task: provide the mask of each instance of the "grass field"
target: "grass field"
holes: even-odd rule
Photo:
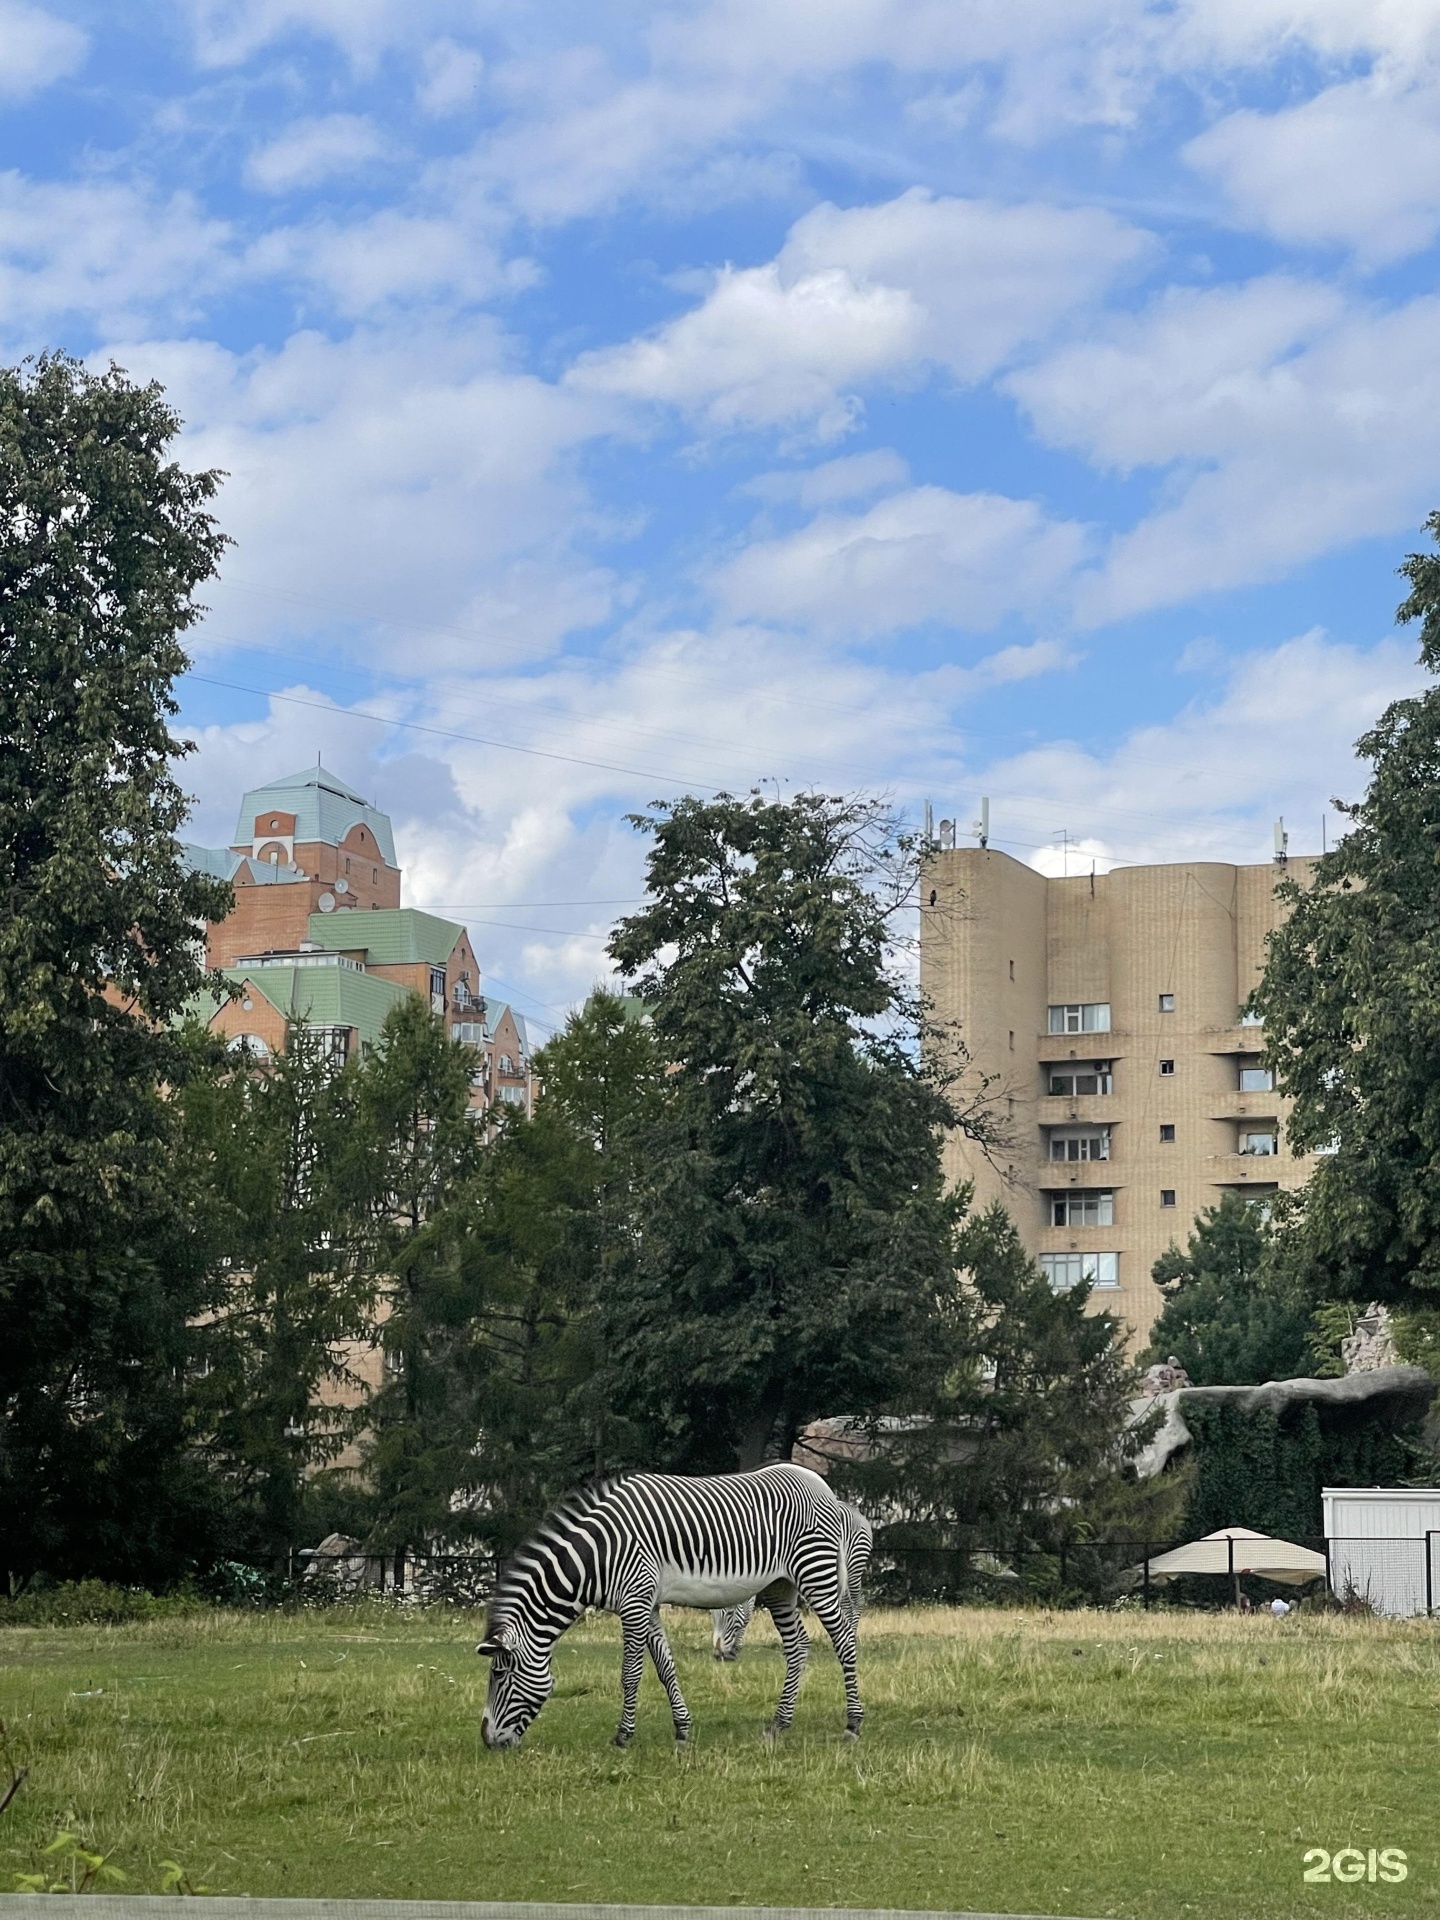
[[[1432,1625],[1342,1619],[922,1610],[868,1613],[862,1627],[863,1741],[843,1744],[840,1672],[827,1647],[816,1647],[794,1731],[772,1748],[759,1737],[780,1686],[781,1654],[766,1620],[734,1668],[711,1662],[704,1616],[676,1613],[669,1622],[697,1732],[693,1747],[676,1756],[663,1694],[648,1673],[636,1745],[621,1754],[608,1744],[618,1715],[618,1625],[606,1618],[581,1625],[560,1643],[556,1694],[517,1753],[487,1754],[477,1734],[487,1669],[472,1653],[477,1621],[449,1613],[406,1617],[371,1609],[329,1614],[194,1617],[126,1628],[0,1631],[0,1710],[28,1779],[0,1824],[0,1891],[63,1824],[112,1857],[133,1891],[157,1890],[165,1858],[220,1893],[916,1907],[1165,1920],[1187,1914],[1254,1920],[1303,1915],[1440,1914],[1440,1635]],[[1404,1884],[1304,1885],[1305,1848],[1404,1848],[1410,1869]]]

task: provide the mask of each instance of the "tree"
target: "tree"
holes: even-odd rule
[[[384,1304],[380,1336],[386,1358],[386,1385],[366,1402],[361,1417],[368,1432],[366,1468],[375,1498],[371,1548],[400,1549],[441,1532],[457,1478],[456,1442],[462,1459],[476,1436],[455,1429],[454,1383],[446,1366],[448,1330],[465,1299],[460,1249],[467,1220],[466,1203],[480,1153],[480,1134],[469,1103],[474,1055],[451,1038],[418,995],[391,1010],[373,1053],[353,1070],[348,1128],[338,1159],[336,1182],[344,1212],[357,1226],[367,1296]]]
[[[371,1165],[374,1116],[392,1113],[401,1125],[382,1124],[380,1164],[423,1165],[425,1175],[379,1183],[392,1194],[394,1251],[375,1254],[376,1273],[395,1273],[395,1312],[384,1333],[403,1369],[369,1409],[375,1432],[367,1463],[377,1494],[376,1545],[470,1537],[506,1554],[547,1506],[580,1477],[635,1459],[629,1420],[606,1396],[600,1306],[607,1272],[630,1236],[634,1162],[663,1077],[651,1029],[612,995],[595,994],[535,1059],[545,1092],[532,1119],[512,1108],[495,1109],[496,1134],[480,1155],[465,1149],[475,1124],[463,1114],[463,1086],[434,1064],[435,1041],[399,1030],[361,1076],[358,1168]],[[382,1101],[366,1090],[374,1078],[388,1089]]]
[[[1351,822],[1349,832],[1317,863],[1310,889],[1287,880],[1279,890],[1289,917],[1270,940],[1267,965],[1252,1004],[1265,1018],[1268,1055],[1281,1090],[1294,1101],[1288,1132],[1295,1149],[1325,1154],[1299,1200],[1281,1202],[1287,1256],[1317,1294],[1424,1308],[1440,1293],[1440,921],[1437,917],[1440,848],[1440,688],[1432,685],[1415,697],[1394,702],[1356,748],[1373,766],[1368,790],[1359,804],[1335,803]],[[1440,670],[1440,555],[1416,553],[1400,568],[1412,587],[1396,618],[1421,623],[1420,661],[1433,673]],[[1427,522],[1432,537],[1440,541],[1440,513]]]
[[[1152,1328],[1146,1361],[1177,1358],[1195,1385],[1244,1385],[1299,1376],[1311,1372],[1313,1302],[1271,1258],[1272,1230],[1257,1206],[1236,1194],[1226,1194],[1218,1205],[1199,1214],[1184,1253],[1174,1244],[1153,1265],[1152,1276],[1167,1298]]]
[[[605,1283],[607,1358],[615,1398],[645,1424],[650,1459],[693,1470],[751,1464],[787,1454],[800,1428],[815,1416],[862,1411],[895,1396],[924,1348],[934,1300],[951,1285],[955,1203],[943,1192],[939,1139],[956,1110],[919,1053],[913,1008],[891,965],[892,916],[914,885],[910,851],[880,803],[805,794],[785,803],[751,797],[687,798],[634,819],[650,839],[647,906],[616,928],[609,950],[646,1007],[669,1074],[639,1172],[634,1240]]]
[[[873,1509],[891,1515],[888,1543],[957,1548],[979,1545],[1006,1553],[1025,1547],[1055,1551],[1064,1541],[1167,1537],[1178,1519],[1187,1488],[1177,1479],[1140,1483],[1132,1465],[1149,1432],[1129,1419],[1137,1375],[1126,1355],[1123,1330],[1112,1314],[1090,1312],[1088,1287],[1055,1292],[1025,1250],[1010,1216],[998,1204],[962,1222],[954,1243],[954,1276],[938,1301],[926,1352],[902,1395],[870,1424],[869,1461],[837,1470]]]
[[[188,472],[167,457],[179,424],[159,390],[55,356],[0,374],[0,1044],[0,1569],[158,1578],[177,1571],[206,1530],[207,1501],[189,1455],[182,1381],[190,1318],[203,1299],[204,1271],[192,1255],[192,1197],[173,1176],[174,1112],[162,1089],[183,1083],[191,1057],[170,1024],[200,985],[204,922],[228,910],[229,889],[185,869],[176,836],[187,807],[170,765],[191,747],[171,734],[174,677],[189,665],[179,638],[198,615],[193,592],[214,570],[224,542],[207,510],[218,476]]]
[[[203,1221],[198,1238],[209,1262],[208,1308],[193,1334],[197,1363],[190,1388],[196,1443],[206,1463],[231,1556],[273,1564],[311,1533],[317,1474],[336,1460],[351,1435],[344,1404],[359,1397],[351,1350],[371,1334],[376,1284],[366,1254],[368,1243],[341,1177],[355,1132],[355,1070],[337,1070],[320,1035],[297,1024],[281,1054],[259,1067],[244,1053],[229,1056],[210,1075],[193,1075],[178,1101],[185,1117],[184,1153],[205,1179]]]

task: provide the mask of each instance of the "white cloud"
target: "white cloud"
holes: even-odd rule
[[[0,175],[0,326],[10,341],[29,345],[37,334],[47,345],[58,322],[82,317],[113,336],[130,334],[147,316],[163,309],[180,319],[231,273],[229,229],[204,214],[191,195],[181,192],[162,199],[140,185],[100,181],[69,183],[35,182],[14,171]]]
[[[744,483],[740,491],[770,502],[793,502],[806,510],[862,498],[905,485],[911,475],[908,465],[893,449],[878,449],[867,453],[839,457],[809,468],[763,473]]]
[[[483,329],[470,328],[464,341],[408,328],[402,333],[358,333],[342,343],[298,333],[277,352],[240,356],[199,343],[152,343],[127,355],[134,374],[163,378],[187,422],[186,458],[228,472],[219,511],[236,544],[225,565],[225,579],[208,596],[216,612],[200,640],[209,651],[235,640],[281,644],[298,631],[311,652],[339,644],[342,657],[389,664],[404,679],[468,662],[489,664],[546,653],[571,629],[592,624],[608,612],[614,585],[607,573],[575,553],[572,542],[585,527],[590,503],[571,465],[575,451],[604,424],[594,409],[532,377],[506,370]]]
[[[873,637],[925,623],[984,630],[1014,611],[1037,614],[1064,588],[1087,551],[1086,531],[1073,523],[1051,523],[1037,504],[990,494],[959,494],[928,485],[897,493],[861,513],[820,515],[798,533],[752,544],[720,571],[714,585],[731,615],[797,624],[848,638]]]
[[[423,111],[434,117],[442,117],[462,111],[475,103],[485,64],[479,51],[445,37],[432,43],[425,49],[422,61],[422,78],[417,90],[417,100]]]
[[[335,113],[322,117],[299,120],[249,156],[245,170],[248,183],[264,192],[278,194],[313,187],[338,176],[346,179],[387,155],[390,145],[372,120],[355,114]]]
[[[1063,852],[1055,838],[1057,823],[1071,829],[1070,871],[1087,870],[1090,853],[1104,863],[1210,858],[1261,862],[1270,856],[1272,823],[1282,813],[1296,854],[1319,851],[1322,815],[1334,797],[1356,799],[1366,784],[1366,769],[1354,759],[1353,740],[1393,700],[1415,692],[1423,680],[1409,639],[1388,638],[1367,650],[1333,641],[1320,629],[1241,657],[1216,699],[1192,703],[1172,720],[1134,729],[1108,753],[1088,751],[1063,740],[991,764],[974,778],[990,794],[993,842],[1053,872]],[[1076,842],[1085,845],[1085,868],[1076,869]],[[1329,831],[1333,837],[1339,822],[1329,811]]]
[[[181,0],[192,22],[197,55],[203,65],[226,66],[246,61],[263,48],[300,35],[330,40],[343,50],[357,66],[370,66],[382,51],[423,31],[426,15],[452,12],[448,6],[427,6],[426,0]]]
[[[88,52],[88,38],[80,29],[20,0],[0,0],[0,99],[21,100],[79,69]]]
[[[853,389],[937,363],[968,382],[990,375],[1021,347],[1046,337],[1066,314],[1092,300],[1149,247],[1146,237],[1104,211],[936,198],[918,187],[883,205],[845,210],[822,204],[796,223],[776,260],[762,267],[722,271],[705,301],[648,338],[581,357],[570,377],[580,388],[673,405],[715,429],[811,422],[823,438],[845,431],[859,404]]]
[[[1239,221],[1292,244],[1351,246],[1367,264],[1381,264],[1427,247],[1440,229],[1440,85],[1394,86],[1386,76],[1372,76],[1328,89],[1300,105],[1267,115],[1248,109],[1229,115],[1186,147],[1185,159],[1222,188]]]
[[[920,318],[907,292],[882,286],[861,287],[842,269],[823,270],[786,285],[776,264],[755,269],[723,271],[705,302],[650,339],[582,356],[569,376],[576,389],[672,405],[719,430],[812,420],[821,439],[834,438],[850,425],[857,403],[842,390],[879,377],[916,358]]]
[[[1440,489],[1440,452],[1430,425],[1440,407],[1440,368],[1433,351],[1440,301],[1426,296],[1387,310],[1348,304],[1337,291],[1290,280],[1268,278],[1243,287],[1168,294],[1137,320],[1114,324],[1099,341],[1066,349],[1008,382],[1047,440],[1112,468],[1171,467],[1155,510],[1115,540],[1102,571],[1080,585],[1077,602],[1082,619],[1098,623],[1249,582],[1280,577],[1292,567],[1356,540],[1416,527]]]

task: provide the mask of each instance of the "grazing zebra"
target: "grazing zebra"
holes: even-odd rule
[[[873,1545],[873,1529],[867,1518],[855,1506],[841,1502],[841,1519],[845,1529],[848,1564],[849,1603],[854,1616],[858,1621],[862,1585]],[[749,1599],[734,1607],[712,1611],[712,1647],[716,1661],[734,1662],[738,1658],[748,1625],[757,1605],[756,1599]]]
[[[636,1701],[647,1648],[670,1700],[676,1740],[687,1741],[692,1726],[658,1610],[663,1603],[702,1607],[727,1606],[763,1592],[787,1655],[785,1681],[769,1733],[786,1729],[792,1722],[808,1645],[798,1609],[801,1598],[819,1616],[840,1661],[845,1680],[847,1737],[858,1736],[863,1715],[856,1674],[856,1635],[847,1529],[841,1504],[818,1473],[784,1462],[753,1472],[706,1478],[641,1473],[576,1491],[551,1513],[505,1565],[490,1605],[486,1637],[476,1651],[493,1660],[481,1735],[488,1748],[514,1747],[553,1690],[551,1653],[557,1638],[591,1606],[617,1613],[623,1626],[622,1713],[614,1744],[628,1746],[636,1731]]]

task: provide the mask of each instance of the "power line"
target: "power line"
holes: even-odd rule
[[[382,728],[396,728],[488,747],[499,750],[652,780],[682,788],[698,784],[677,776],[504,741],[445,728],[373,714],[295,695],[247,686],[192,672],[184,676],[200,683],[305,708],[332,716],[340,716]],[[705,787],[702,791],[713,794],[717,789]]]

